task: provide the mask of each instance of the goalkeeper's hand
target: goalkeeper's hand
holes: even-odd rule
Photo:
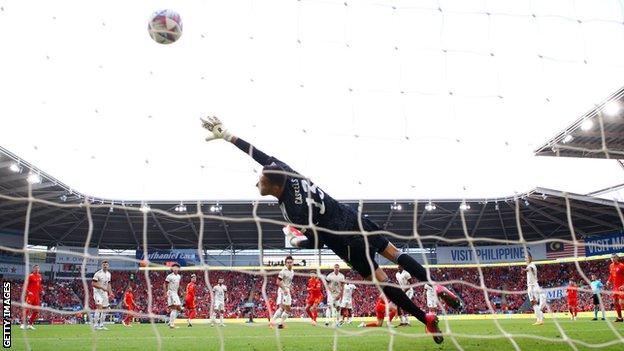
[[[227,141],[231,141],[233,135],[224,127],[222,123],[216,116],[210,116],[206,118],[199,118],[202,122],[202,127],[208,130],[211,134],[204,140],[211,141],[217,139],[223,139]]]
[[[308,238],[300,231],[294,227],[290,226],[285,226],[282,230],[290,244],[295,247],[299,247],[301,242],[302,242]]]

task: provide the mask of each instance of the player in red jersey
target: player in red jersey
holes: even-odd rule
[[[376,322],[365,323],[363,322],[357,327],[382,327],[384,319],[386,315],[386,298],[382,295],[380,295],[376,303],[375,309],[377,320]],[[397,308],[391,301],[388,306],[389,318],[389,323],[391,323],[394,318],[397,314]]]
[[[32,273],[28,277],[27,281],[25,285],[27,293],[26,294],[26,304],[33,306],[41,306],[42,278],[40,273],[40,269],[39,265],[34,265]],[[26,313],[24,313],[24,318],[22,326],[21,324],[21,329],[35,329],[33,325],[39,314],[38,309],[26,309],[31,314],[27,321]]]
[[[127,311],[128,311],[126,316],[122,322],[122,324],[126,327],[132,327],[131,323],[133,319],[133,313],[137,308],[134,299],[133,290],[131,286],[128,286],[128,287],[124,295],[123,301]]]
[[[196,316],[196,305],[195,301],[196,293],[196,283],[197,278],[195,273],[191,275],[191,280],[186,287],[185,306],[187,310],[187,327],[193,327],[191,322]]]
[[[569,284],[567,290],[567,297],[569,310],[571,317],[572,321],[577,319],[578,307],[578,302],[577,297],[578,287],[575,283],[575,280],[572,278],[569,279]]]
[[[308,315],[312,320],[312,326],[317,324],[316,319],[317,321],[318,312],[317,308],[318,304],[322,301],[323,297],[322,290],[322,282],[317,276],[313,276],[308,279],[307,288],[308,296],[306,302],[305,310]]]
[[[619,260],[619,256],[617,254],[613,254],[611,257],[612,262],[609,267],[610,274],[606,285],[607,287],[612,284],[613,299],[617,314],[617,318],[614,322],[624,322],[624,320],[622,317],[622,304],[624,304],[624,264]]]

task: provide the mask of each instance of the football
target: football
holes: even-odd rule
[[[182,23],[180,15],[174,11],[169,9],[158,11],[153,13],[148,23],[148,31],[151,38],[156,42],[160,44],[171,44],[177,41],[182,36]]]

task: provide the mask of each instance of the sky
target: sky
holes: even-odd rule
[[[255,187],[260,166],[233,146],[221,141],[205,142],[198,118],[217,114],[231,132],[284,161],[338,199],[404,199],[479,198],[509,196],[538,186],[584,194],[622,182],[622,170],[616,161],[543,157],[534,157],[533,151],[624,84],[624,6],[622,1],[592,0],[560,1],[322,1],[306,0],[236,1],[14,1],[0,0],[0,30],[5,33],[0,61],[0,145],[82,193],[97,197],[126,200],[247,200],[260,198]],[[154,11],[167,8],[179,12],[183,22],[183,36],[172,45],[156,44],[147,33],[147,21]]]

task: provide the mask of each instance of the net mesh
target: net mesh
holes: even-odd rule
[[[561,337],[551,337],[517,332],[501,323],[504,318],[491,299],[495,294],[503,294],[524,296],[527,290],[507,290],[488,284],[492,264],[480,263],[475,242],[489,242],[490,238],[470,236],[463,210],[460,217],[465,236],[465,242],[476,258],[474,268],[477,275],[476,284],[469,279],[435,279],[440,276],[436,273],[446,269],[428,264],[426,254],[422,256],[431,282],[415,282],[411,287],[420,288],[426,283],[441,283],[473,289],[482,293],[488,312],[496,317],[491,319],[497,328],[495,335],[472,334],[453,329],[452,317],[442,322],[443,333],[457,349],[464,349],[458,338],[506,339],[514,349],[522,350],[517,341],[528,338],[551,343],[565,343],[573,349],[585,348],[605,348],[624,343],[624,339],[614,324],[608,319],[606,324],[613,333],[612,341],[592,343],[567,332],[561,321],[562,315],[551,311],[548,303],[549,320],[556,325]],[[54,315],[65,316],[83,312],[92,315],[93,309],[89,275],[86,271],[88,259],[115,261],[119,260],[145,264],[144,260],[115,255],[105,256],[91,254],[88,249],[93,233],[92,210],[99,208],[110,208],[111,206],[94,204],[87,200],[80,204],[61,204],[33,198],[19,198],[0,195],[4,201],[28,202],[23,248],[16,248],[0,245],[2,251],[23,254],[25,267],[30,267],[30,253],[35,252],[28,244],[29,218],[33,204],[60,207],[80,207],[84,209],[89,223],[83,252],[56,250],[56,254],[71,255],[82,258],[80,281],[83,287],[84,310],[76,311],[67,311],[55,308],[29,305],[26,301],[26,288],[22,289],[18,299],[12,301],[13,306],[21,308],[23,317],[28,309],[46,311]],[[204,260],[204,249],[201,245],[204,233],[205,220],[230,220],[219,215],[202,213],[200,205],[196,213],[181,215],[155,209],[146,210],[118,205],[112,205],[115,210],[136,211],[143,215],[143,248],[146,253],[149,247],[148,233],[149,214],[153,211],[161,215],[176,218],[196,218],[200,220],[198,254],[201,259],[201,265],[187,267],[202,273],[206,286],[206,301],[214,301],[214,294],[210,287],[217,271],[230,271],[261,278],[262,300],[270,317],[275,308],[271,303],[276,288],[274,281],[277,271],[271,267],[260,266],[256,269],[232,267],[210,267]],[[130,312],[138,317],[147,318],[152,326],[156,347],[162,348],[162,335],[156,322],[167,320],[167,315],[154,310],[155,298],[152,283],[154,275],[163,275],[162,270],[168,267],[148,262],[150,268],[143,270],[146,292],[146,311]],[[567,216],[570,232],[570,239],[545,239],[540,242],[562,242],[574,245],[574,259],[570,261],[575,272],[569,274],[581,277],[582,281],[588,284],[590,280],[586,270],[595,271],[594,267],[585,265],[578,252],[585,249],[585,243],[576,237],[569,200],[566,196]],[[394,350],[396,336],[415,338],[430,336],[417,330],[402,332],[387,325],[383,328],[388,334],[388,350]],[[326,330],[334,335],[332,349],[340,349],[339,336],[358,336],[367,334],[368,330],[358,331],[335,328]],[[355,275],[349,275],[348,281],[360,287],[374,286],[380,295],[382,285],[400,286],[394,282],[365,281]],[[522,235],[521,214],[521,201],[517,199],[515,205],[519,239],[507,242],[526,246],[537,242],[526,241]],[[328,271],[318,267],[296,271],[296,276],[309,277],[315,274],[321,277],[325,290],[329,288],[325,277]],[[259,217],[254,212],[253,220],[258,224],[259,256],[262,263],[263,251],[262,246],[263,232],[261,222],[276,222]],[[422,241],[434,238],[443,241],[452,242],[456,241],[442,237],[420,236],[416,230],[412,236],[423,249]],[[219,348],[223,350],[227,348],[227,339],[221,329],[217,328]],[[283,350],[281,332],[277,327],[274,331],[276,349]],[[120,304],[108,311],[111,313],[128,313]],[[406,238],[388,231],[381,232],[390,238],[401,239]],[[612,298],[609,291],[600,296],[604,305]],[[586,294],[592,293],[590,288],[585,284],[579,291]],[[28,334],[24,332],[23,337],[26,348],[30,348]],[[440,303],[440,313],[444,316],[447,312],[446,306]],[[304,290],[300,280],[292,289]],[[97,348],[98,340],[93,334],[93,349]],[[372,233],[363,231],[359,233],[367,239]],[[338,235],[353,235],[353,232],[334,232]],[[214,304],[208,303],[206,307],[210,307],[209,317],[213,312]],[[620,204],[616,202],[615,206],[621,219]],[[415,300],[423,299],[425,295],[417,293]],[[543,291],[556,290],[559,286],[552,286]],[[25,282],[30,271],[25,270]],[[281,225],[288,225],[287,222],[277,221]],[[596,246],[610,248],[610,244]],[[389,315],[389,304],[385,305]],[[359,207],[361,213],[363,203]],[[312,230],[318,229],[311,225]]]
[[[513,89],[505,85],[505,72],[496,68],[492,76],[459,76],[451,63],[454,59],[470,61],[473,56],[488,58],[494,66],[500,65],[496,27],[506,21],[526,21],[531,23],[534,37],[554,35],[551,39],[572,40],[564,56],[553,55],[545,41],[535,40],[529,54],[535,58],[538,75],[543,81],[535,83],[538,97],[544,100],[542,112],[549,110],[553,92],[546,77],[559,67],[561,76],[575,68],[590,75],[599,71],[586,67],[595,66],[621,68],[619,63],[595,61],[591,53],[597,46],[605,45],[604,32],[593,33],[593,26],[618,26],[614,31],[622,35],[622,2],[612,2],[612,8],[620,8],[617,14],[607,18],[593,17],[588,9],[588,2],[572,0],[564,13],[550,11],[533,2],[527,2],[522,9],[506,12],[489,2],[473,3],[464,9],[447,9],[443,1],[422,2],[423,6],[414,6],[412,2],[397,1],[393,3],[366,2],[366,6],[385,11],[395,26],[395,37],[378,40],[388,45],[386,61],[394,62],[391,69],[395,75],[398,112],[402,117],[401,134],[392,138],[408,140],[416,126],[410,125],[409,98],[440,96],[454,114],[460,104],[494,98],[503,107],[515,98]],[[578,236],[574,226],[569,194],[564,194],[567,219],[568,237],[528,241],[523,236],[522,200],[519,196],[513,199],[518,238],[505,240],[475,235],[479,232],[468,228],[464,210],[458,212],[465,238],[451,240],[443,235],[419,235],[419,211],[414,210],[412,238],[420,248],[430,281],[413,283],[414,288],[421,289],[425,283],[441,283],[477,290],[482,295],[496,329],[495,334],[474,334],[455,329],[444,305],[440,305],[443,333],[456,349],[465,350],[461,339],[505,339],[514,350],[522,350],[518,340],[533,339],[555,344],[565,344],[575,351],[581,348],[607,348],[624,344],[624,337],[610,320],[605,324],[613,334],[611,340],[603,342],[588,342],[576,335],[568,333],[555,313],[547,307],[561,337],[551,337],[515,331],[504,325],[492,300],[493,294],[506,294],[510,296],[525,296],[527,290],[506,290],[501,286],[488,286],[490,265],[480,262],[476,243],[503,244],[520,244],[528,252],[528,245],[556,242],[573,245],[575,259],[586,245]],[[198,219],[200,224],[197,230],[197,248],[200,264],[192,268],[202,273],[209,301],[214,301],[214,293],[211,287],[216,269],[206,264],[203,244],[207,220],[224,222],[253,221],[257,224],[259,262],[264,263],[263,224],[289,225],[285,222],[258,216],[258,203],[254,204],[252,217],[233,218],[210,212],[205,213],[201,203],[197,203],[197,212],[188,214],[173,213],[161,210],[112,204],[93,203],[87,198],[80,204],[59,203],[34,197],[29,184],[29,197],[0,196],[1,201],[26,203],[23,248],[0,245],[0,251],[23,254],[25,267],[31,267],[30,256],[34,251],[29,245],[29,231],[33,204],[57,208],[76,208],[84,210],[89,227],[84,237],[84,249],[82,253],[57,249],[55,253],[82,257],[80,276],[83,309],[75,312],[26,304],[26,289],[21,289],[19,298],[11,300],[12,305],[21,309],[23,317],[28,309],[36,309],[58,315],[92,314],[92,291],[87,273],[88,259],[145,263],[141,260],[115,255],[92,255],[89,250],[94,234],[93,209],[103,208],[143,214],[142,251],[149,252],[148,225],[153,214],[176,219]],[[303,82],[313,74],[305,69],[310,52],[317,45],[346,47],[347,61],[355,61],[362,51],[350,50],[358,44],[352,33],[363,28],[351,20],[359,9],[350,2],[322,1],[318,2],[296,1],[296,35],[298,47],[298,79]],[[440,279],[439,269],[430,264],[425,243],[433,241],[468,246],[475,260],[476,282],[460,279]],[[341,23],[344,38],[339,42],[308,34],[317,27],[305,26],[301,13],[312,10],[314,6],[331,7],[334,15],[336,7],[341,7],[340,18],[329,23]],[[443,73],[441,82],[429,90],[412,82],[414,75],[404,63],[414,53],[426,54],[435,51],[441,60],[432,60]],[[486,44],[470,48],[470,40],[463,46],[445,35],[449,23],[461,17],[481,18],[485,20],[483,35],[487,37]],[[405,33],[405,23],[421,16],[436,16],[439,33],[435,46],[432,41],[406,53],[402,43],[411,36]],[[145,310],[133,314],[150,321],[157,349],[163,349],[163,336],[157,322],[166,320],[166,315],[155,310],[155,293],[152,281],[162,267],[147,262],[152,269],[142,270],[147,295]],[[374,91],[369,87],[360,89],[361,96],[357,96],[358,84],[362,84],[354,68],[346,72],[349,88],[347,97],[351,102],[353,142],[361,145],[361,137],[370,132],[358,118],[361,97],[389,93],[389,91]],[[258,269],[241,270],[235,267],[219,267],[218,271],[232,271],[261,279],[260,291],[267,313],[271,316],[276,271],[263,265]],[[602,144],[598,150],[562,144],[556,145],[562,149],[605,153],[607,158],[621,156],[624,152],[610,149],[606,141],[602,114],[596,114]],[[388,350],[394,350],[397,342],[396,337],[417,338],[430,337],[423,332],[411,330],[403,332],[386,323],[383,329],[388,335]],[[333,333],[332,350],[341,349],[341,336],[365,336],[371,331],[334,328],[326,332]],[[372,281],[354,278],[348,280],[359,286],[372,287],[381,295],[383,285],[399,286],[394,283],[379,282],[374,275]],[[550,27],[553,21],[561,21],[575,28],[571,39]],[[475,78],[490,79],[492,84],[473,93],[469,89],[470,80]],[[575,272],[587,285],[590,281],[581,260],[572,260]],[[314,269],[296,272],[299,277],[323,276],[328,272],[317,264]],[[221,328],[217,328],[219,350],[227,349],[228,341]],[[273,330],[277,350],[285,350],[280,329]],[[250,2],[249,31],[254,32],[254,3]],[[623,229],[624,221],[619,203],[614,201],[613,206],[622,221],[616,225]],[[359,232],[332,232],[338,235],[362,235],[367,239],[373,233]],[[405,240],[405,236],[384,230],[383,234],[390,238]],[[31,349],[28,333],[23,333],[25,349]],[[358,210],[360,220],[364,215],[364,201],[360,201]],[[98,348],[98,339],[93,331],[92,348]],[[109,312],[127,313],[125,309],[117,307]],[[318,235],[316,226],[310,225],[307,229]],[[208,303],[209,315],[213,314],[214,304]],[[606,292],[601,298],[603,302],[611,298]],[[315,131],[304,131],[311,139]],[[369,136],[366,142],[375,143],[375,139]],[[25,268],[24,283],[30,272]],[[414,199],[414,206],[425,204]],[[592,293],[585,286],[581,293]],[[326,291],[328,287],[326,279],[322,279]],[[417,294],[417,299],[423,299],[423,294]],[[305,99],[306,93],[302,92],[300,98]],[[459,129],[452,132],[461,135]],[[300,83],[302,90],[307,86]]]

